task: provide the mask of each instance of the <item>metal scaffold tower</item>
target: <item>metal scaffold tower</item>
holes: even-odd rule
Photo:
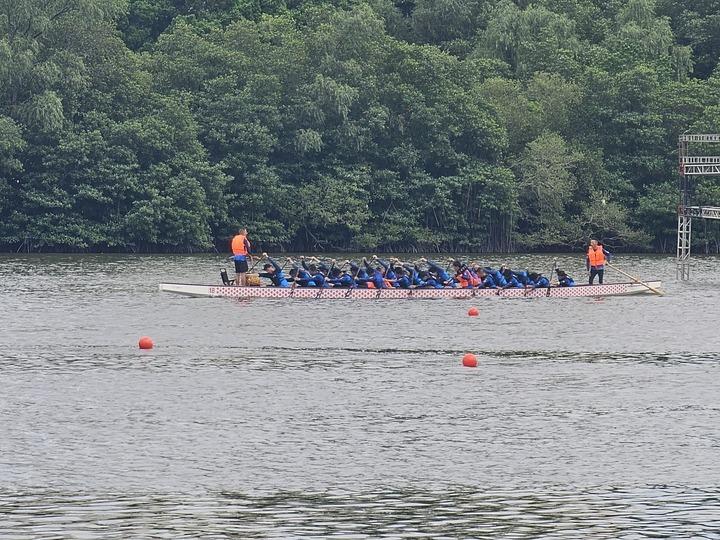
[[[720,144],[720,134],[683,134],[679,138],[680,203],[678,209],[677,269],[677,277],[686,281],[690,276],[690,262],[692,227],[692,218],[711,219],[720,219],[720,207],[700,206],[692,206],[692,198],[693,186],[690,182],[692,176],[720,176],[720,156],[690,156],[689,152],[691,143],[711,143]]]

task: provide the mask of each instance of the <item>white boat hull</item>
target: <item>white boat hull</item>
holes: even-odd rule
[[[311,299],[425,299],[442,298],[463,299],[487,297],[498,298],[548,298],[623,296],[642,294],[654,294],[651,290],[639,283],[615,283],[599,285],[580,285],[572,287],[553,287],[530,290],[520,289],[461,289],[455,288],[433,289],[375,289],[303,288],[249,287],[168,283],[163,283],[158,286],[160,291],[195,297],[220,297],[244,299],[249,298],[288,298]],[[662,285],[661,281],[646,281],[651,288],[660,289]]]

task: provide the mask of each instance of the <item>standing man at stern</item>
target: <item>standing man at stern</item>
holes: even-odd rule
[[[593,286],[595,277],[598,276],[599,284],[603,284],[604,268],[606,262],[610,260],[611,255],[596,239],[591,239],[586,258],[586,267],[589,272],[589,284]]]
[[[252,262],[252,257],[250,253],[251,246],[247,238],[248,232],[246,228],[240,228],[238,234],[234,236],[231,242],[231,246],[235,267],[236,277],[235,284],[239,286],[246,286],[246,274],[248,271],[248,258],[250,258],[250,262]]]

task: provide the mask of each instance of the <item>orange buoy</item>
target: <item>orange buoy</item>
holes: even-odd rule
[[[462,363],[464,367],[477,367],[478,364],[477,359],[475,355],[471,353],[467,353],[463,356],[462,361]]]
[[[479,314],[479,310],[475,307],[471,307],[468,311],[468,315],[472,317],[480,315]]]
[[[142,336],[139,340],[138,344],[140,349],[144,349],[148,350],[153,348],[154,344],[151,338],[147,336]]]

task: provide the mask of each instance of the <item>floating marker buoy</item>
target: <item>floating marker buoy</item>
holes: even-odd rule
[[[472,317],[480,315],[479,314],[479,310],[475,307],[471,307],[468,311],[468,315]]]
[[[477,359],[475,355],[471,353],[468,353],[463,356],[462,361],[463,366],[468,367],[477,367],[478,364]]]
[[[138,344],[140,349],[144,349],[148,350],[153,348],[154,344],[151,338],[147,336],[142,336],[139,340]]]

